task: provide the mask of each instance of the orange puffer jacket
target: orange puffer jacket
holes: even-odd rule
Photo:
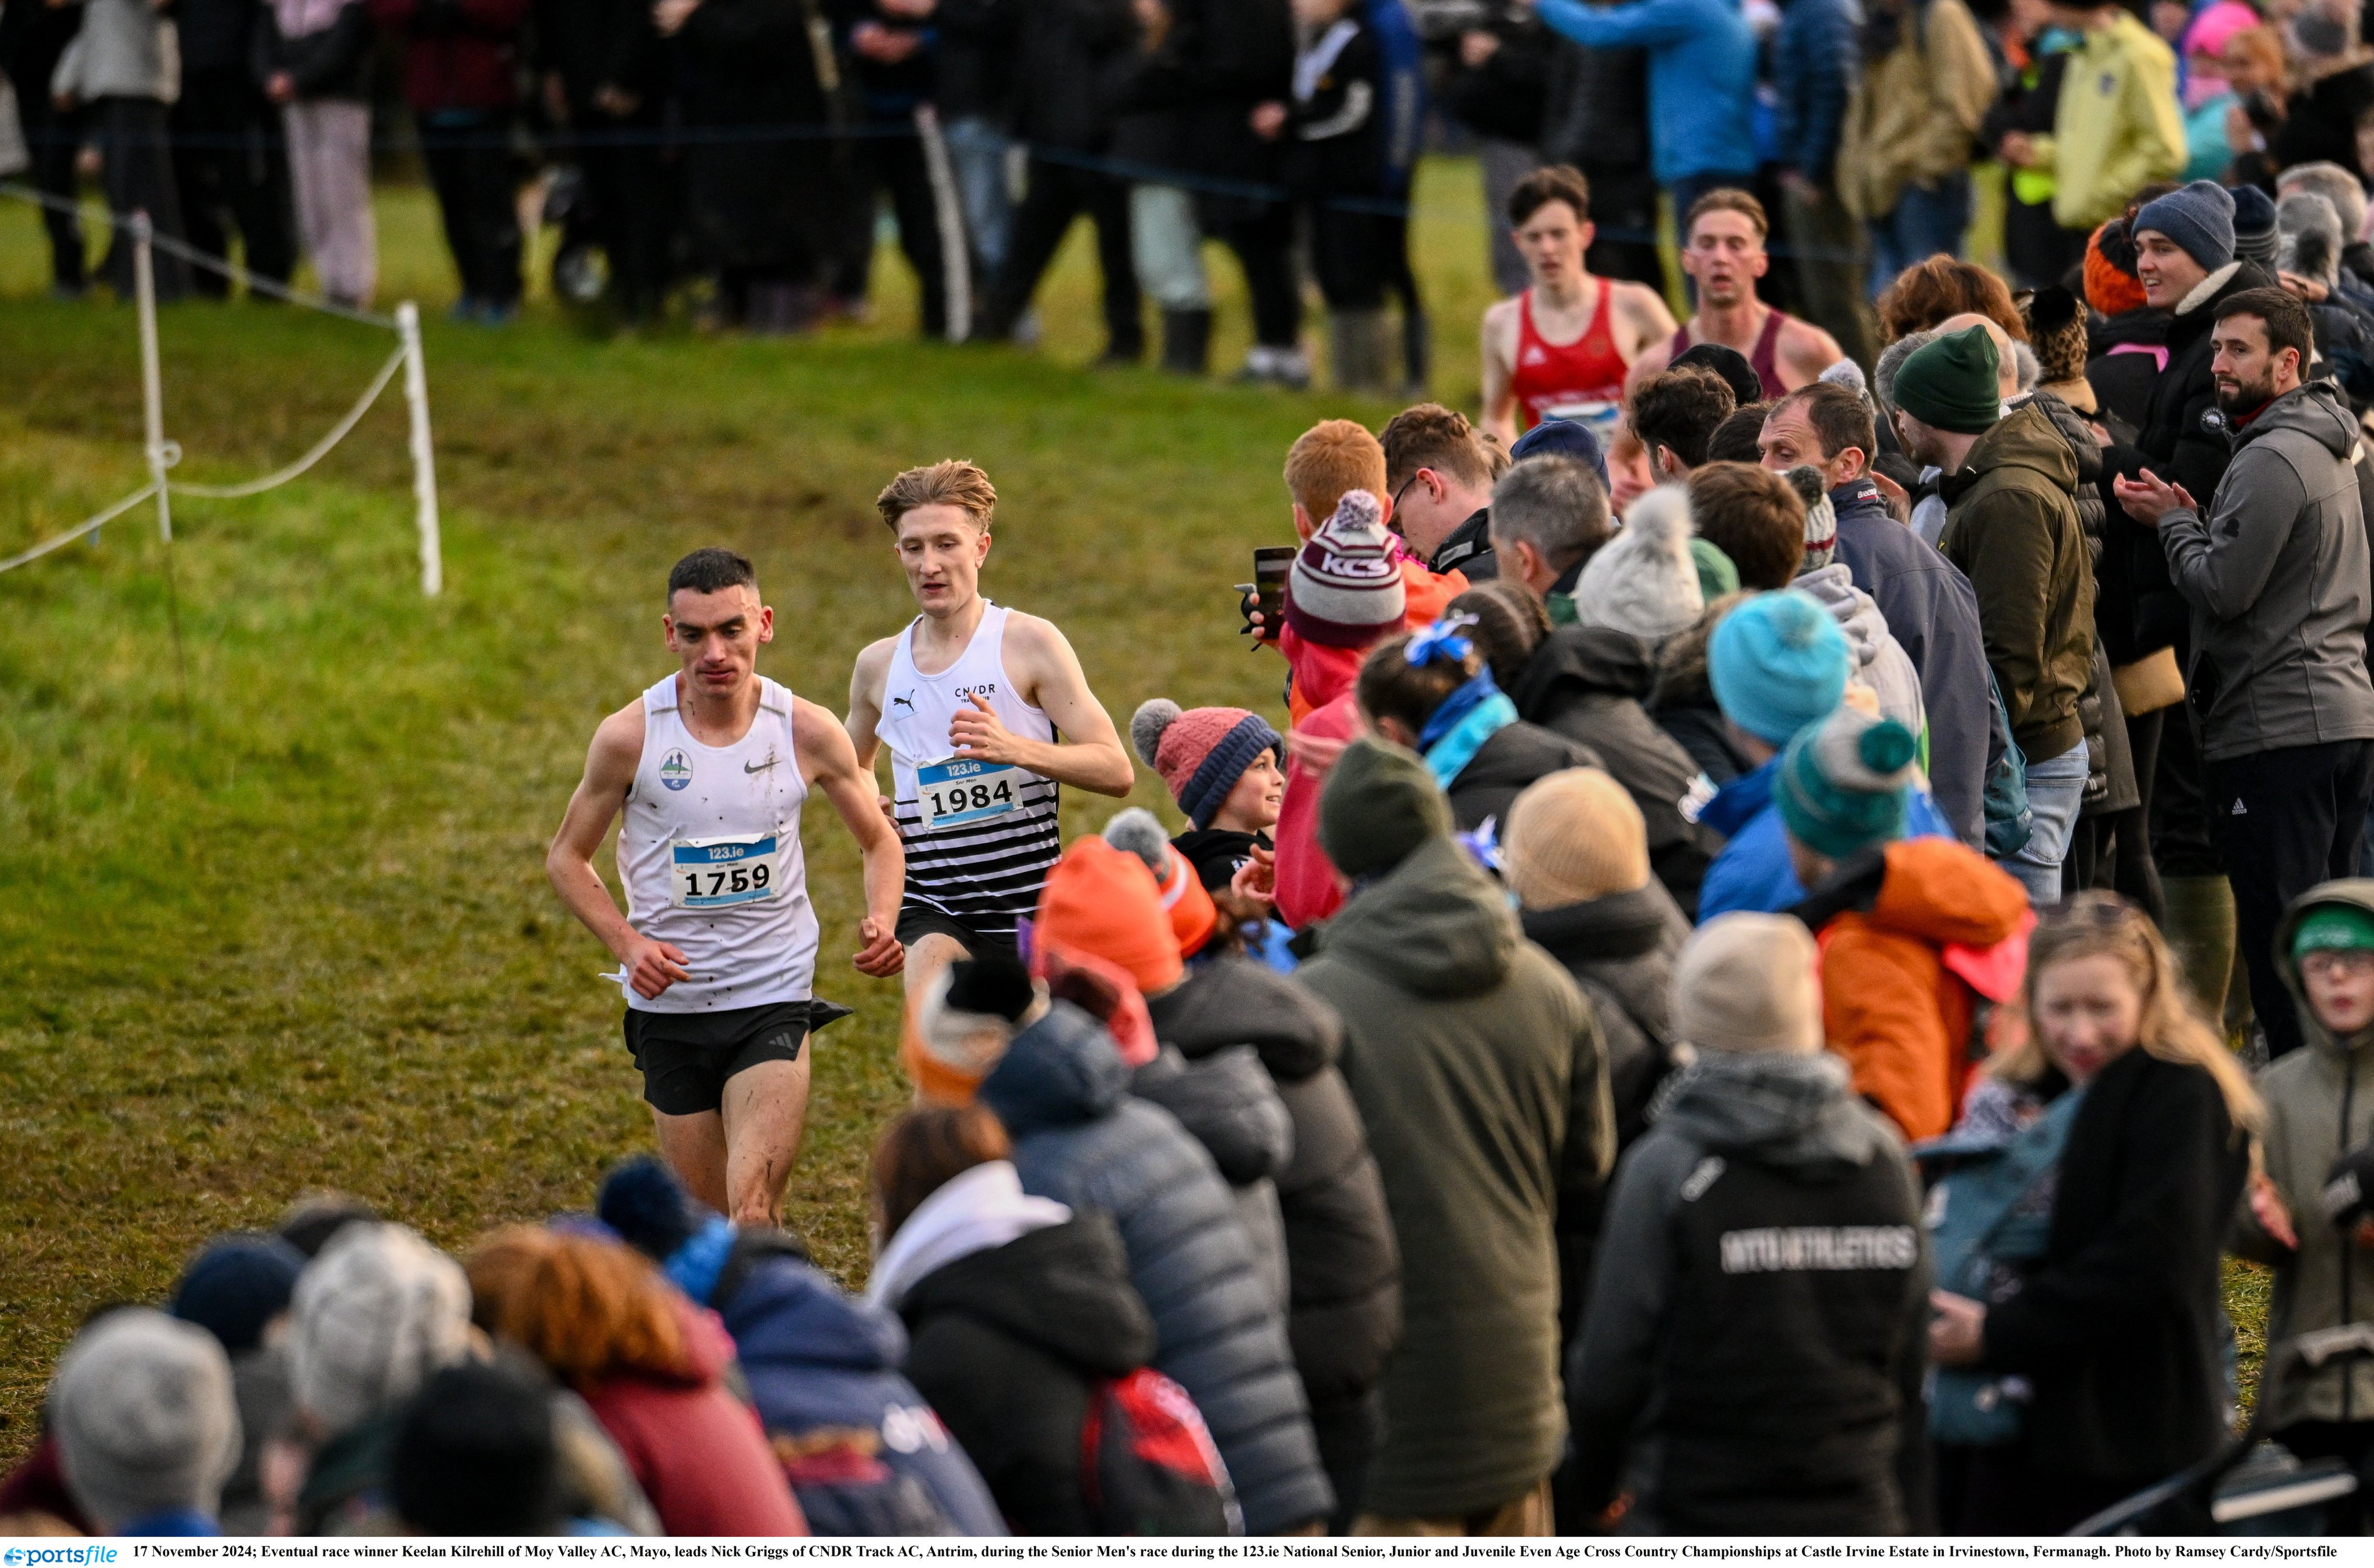
[[[1852,1087],[1895,1122],[1910,1141],[1934,1137],[1948,1131],[1957,1112],[1977,1000],[2007,1001],[2017,987],[2032,918],[2022,884],[1978,853],[1952,839],[1929,837],[1888,844],[1878,894],[1867,910],[1846,909],[1825,923],[1818,933],[1826,1038],[1852,1069]]]

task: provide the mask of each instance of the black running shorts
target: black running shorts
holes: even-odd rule
[[[970,929],[959,919],[941,910],[909,902],[901,907],[894,932],[902,945],[910,945],[928,934],[945,935],[962,944],[970,955],[981,956],[993,952],[1012,956],[1017,954],[1017,944],[1012,933],[982,933]]]
[[[803,1000],[698,1013],[661,1013],[628,1008],[623,1024],[625,1041],[644,1078],[644,1098],[656,1111],[674,1117],[718,1111],[725,1081],[760,1062],[797,1060],[809,1027],[812,1003]]]

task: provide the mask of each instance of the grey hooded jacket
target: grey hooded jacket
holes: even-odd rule
[[[2374,1253],[2348,1244],[2348,1234],[2325,1221],[2321,1197],[2339,1157],[2374,1140],[2374,1028],[2339,1039],[2318,1020],[2304,993],[2291,944],[2305,913],[2314,906],[2342,904],[2374,914],[2374,880],[2352,879],[2319,884],[2294,901],[2276,932],[2276,964],[2295,999],[2307,1046],[2269,1063],[2255,1082],[2268,1116],[2262,1140],[2266,1168],[2292,1221],[2298,1246],[2284,1246],[2259,1225],[2247,1199],[2239,1205],[2234,1251],[2274,1270],[2266,1343],[2275,1346],[2299,1333],[2374,1320]],[[2270,1359],[2260,1390],[2271,1432],[2302,1421],[2363,1422],[2374,1419],[2374,1363],[2358,1360],[2312,1370],[2286,1357]]]
[[[2339,388],[2321,380],[2283,394],[2230,436],[2235,451],[2204,520],[2193,509],[2163,514],[2158,529],[2174,582],[2192,609],[2192,653],[2186,679],[2202,733],[2204,757],[2212,761],[2286,748],[2374,737],[2374,687],[2368,676],[2366,632],[2374,597],[2358,483],[2353,465],[2360,435]]]
[[[1902,724],[1917,737],[1925,734],[1928,722],[1919,671],[1895,636],[1873,596],[1853,583],[1851,568],[1844,562],[1834,562],[1799,574],[1789,586],[1810,593],[1818,600],[1839,624],[1856,660],[1854,677],[1872,688],[1878,698],[1881,715]]]

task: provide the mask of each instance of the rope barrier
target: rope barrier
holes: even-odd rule
[[[91,532],[153,497],[157,489],[152,483],[71,529],[0,561],[1,575],[38,559]]]
[[[97,210],[133,239],[141,361],[145,443],[152,480],[139,493],[71,530],[0,562],[0,574],[19,568],[89,533],[147,499],[157,502],[160,540],[168,546],[165,567],[179,651],[179,614],[172,585],[170,497],[175,494],[218,500],[251,497],[287,484],[308,473],[353,431],[401,369],[405,373],[422,591],[432,598],[442,591],[441,541],[418,310],[407,300],[390,317],[354,309],[257,276],[241,266],[155,232],[147,212],[118,214],[100,206]],[[360,397],[327,434],[294,462],[256,479],[229,486],[172,482],[166,475],[183,457],[182,446],[165,437],[152,255],[159,249],[288,303],[396,333],[399,343]],[[84,205],[12,182],[0,182],[0,193],[43,208],[81,216]]]
[[[241,498],[257,495],[296,479],[315,465],[354,428],[407,359],[408,349],[400,345],[389,357],[360,398],[333,429],[305,454],[281,469],[243,484],[217,486],[173,481],[169,487],[173,493],[215,499]]]
[[[152,234],[150,242],[160,251],[246,287],[251,292],[264,294],[288,303],[386,331],[397,331],[396,319],[341,304],[253,274],[246,268],[167,235]],[[0,195],[83,218],[94,215],[107,218],[112,224],[129,227],[131,216],[115,214],[100,203],[84,203],[58,197],[15,181],[0,181]]]

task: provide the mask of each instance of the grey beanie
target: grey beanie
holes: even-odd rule
[[[95,1523],[108,1534],[159,1511],[190,1509],[212,1516],[218,1511],[221,1489],[239,1461],[242,1436],[228,1357],[213,1334],[150,1308],[134,1307],[113,1311],[85,1328],[62,1356],[48,1396],[48,1413],[68,1489]]]
[[[2235,198],[2224,188],[2207,180],[2196,181],[2143,205],[2133,219],[2132,228],[2138,240],[2146,230],[2161,232],[2207,271],[2215,272],[2235,260]]]
[[[1576,583],[1572,597],[1578,623],[1622,630],[1654,646],[1697,622],[1704,605],[1690,544],[1693,528],[1686,490],[1677,485],[1654,487],[1635,500],[1625,515],[1623,529],[1591,556]]]
[[[1671,989],[1671,1013],[1675,1035],[1701,1048],[1740,1052],[1813,1053],[1822,1049],[1824,1034],[1816,944],[1804,926],[1792,917],[1741,911],[1719,916],[1695,930],[1676,957]]]
[[[343,1228],[300,1278],[292,1301],[288,1352],[292,1393],[332,1435],[408,1398],[437,1369],[463,1359],[472,1344],[470,1288],[460,1266],[407,1227],[391,1223],[355,1223]]]

